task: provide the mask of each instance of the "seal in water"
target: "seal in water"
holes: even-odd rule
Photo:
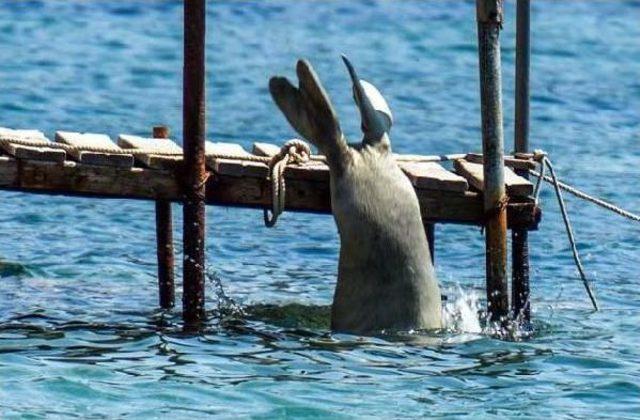
[[[442,327],[440,290],[431,259],[417,196],[410,182],[398,166],[391,152],[389,133],[393,120],[390,109],[381,94],[372,84],[359,79],[351,63],[343,56],[353,84],[353,96],[361,115],[361,126],[364,136],[360,144],[347,144],[334,109],[312,66],[305,59],[297,62],[298,87],[293,86],[285,77],[272,77],[269,86],[273,99],[294,129],[307,140],[314,144],[326,157],[330,172],[331,205],[341,240],[338,276],[332,309],[332,330],[355,333],[373,333],[386,330],[436,329]]]

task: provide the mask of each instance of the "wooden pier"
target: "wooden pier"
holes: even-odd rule
[[[41,131],[0,128],[0,189],[36,193],[105,198],[150,200],[155,202],[156,214],[160,307],[169,308],[174,304],[174,278],[171,209],[171,201],[183,204],[183,249],[185,257],[183,268],[183,316],[186,328],[198,327],[204,316],[205,226],[205,204],[267,209],[274,203],[268,160],[280,150],[280,146],[257,142],[250,152],[235,144],[205,141],[205,56],[206,0],[184,0],[183,148],[168,138],[166,127],[155,127],[152,137],[122,134],[115,140],[104,134],[78,133],[65,129],[48,138]],[[533,186],[525,176],[536,163],[528,157],[529,85],[529,0],[518,0],[518,22],[515,150],[520,158],[504,156],[501,84],[500,33],[503,23],[503,0],[476,0],[476,18],[478,25],[478,40],[482,137],[471,143],[482,144],[482,154],[469,153],[442,158],[435,156],[395,156],[416,190],[430,247],[434,244],[434,225],[438,223],[456,223],[482,226],[486,233],[486,269],[488,310],[492,321],[503,322],[511,316],[527,323],[530,317],[527,232],[537,228],[541,213],[532,196]],[[284,171],[286,190],[284,211],[331,213],[329,168],[317,157],[307,164],[290,164]],[[513,272],[511,306],[510,310],[507,275],[507,229],[513,229]],[[452,161],[449,169],[439,162]]]
[[[37,193],[76,196],[182,202],[184,191],[181,175],[183,171],[181,155],[162,155],[167,152],[181,153],[181,147],[171,140],[122,135],[115,142],[102,134],[85,134],[62,131],[56,133],[54,143],[37,130],[15,130],[0,128],[0,189]],[[483,200],[483,165],[478,163],[478,155],[470,154],[453,161],[454,170],[448,170],[436,162],[419,162],[420,156],[398,156],[399,160],[410,158],[410,162],[399,162],[402,168],[416,189],[425,223],[456,223],[482,225],[484,221]],[[210,174],[206,182],[205,204],[266,209],[271,206],[272,199],[267,163],[246,160],[252,156],[263,156],[280,148],[275,145],[255,144],[252,152],[246,151],[238,144],[207,142],[205,152],[207,167]],[[304,165],[291,164],[284,173],[287,188],[285,210],[321,213],[331,213],[328,167],[322,163],[314,162]],[[530,197],[534,187],[529,181],[515,174],[510,168],[505,168],[506,189],[509,195],[508,214],[509,226],[535,230],[541,214]],[[70,144],[74,146],[73,154],[57,148],[55,143]],[[22,146],[11,141],[23,142],[40,141],[42,146]],[[95,146],[114,152],[95,152]],[[527,165],[529,161],[521,160],[519,165]],[[128,155],[127,148],[136,152]],[[425,156],[424,161],[435,157]]]

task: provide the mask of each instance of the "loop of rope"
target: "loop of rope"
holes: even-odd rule
[[[540,162],[540,171],[534,190],[533,196],[534,200],[534,204],[537,206],[539,202],[539,196],[541,189],[542,181],[545,176],[546,166],[546,159],[541,159]]]
[[[263,214],[265,226],[270,227],[275,226],[278,218],[284,210],[285,204],[285,196],[286,188],[284,176],[284,172],[287,166],[292,163],[303,164],[309,162],[311,155],[311,151],[309,145],[304,141],[297,139],[293,139],[286,142],[282,147],[279,153],[270,158],[269,165],[269,178],[271,182],[272,200],[272,210],[264,209]]]

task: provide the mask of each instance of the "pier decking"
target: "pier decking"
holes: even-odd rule
[[[108,136],[100,134],[85,134],[62,131],[56,133],[54,143],[38,130],[14,130],[0,128],[0,189],[38,193],[125,199],[164,200],[179,202],[183,201],[181,147],[171,140],[122,135],[114,142]],[[407,156],[398,156],[399,164],[416,189],[425,223],[457,223],[483,225],[484,219],[482,190],[483,182],[481,156],[470,154],[453,161],[453,172],[426,157],[410,156],[411,161],[403,161]],[[256,142],[251,153],[236,144],[206,142],[206,163],[210,173],[206,187],[206,204],[267,209],[271,204],[271,184],[268,179],[268,167],[266,163],[247,160],[251,156],[267,156],[277,153],[279,146]],[[304,165],[291,165],[285,170],[286,190],[286,210],[322,213],[331,213],[328,167],[321,162],[313,161]],[[510,227],[536,229],[541,213],[530,197],[534,186],[529,181],[515,174],[510,168],[505,168],[506,191],[509,196],[508,221]],[[527,165],[528,161],[514,160],[511,165]]]

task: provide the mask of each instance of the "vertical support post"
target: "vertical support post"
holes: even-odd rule
[[[480,85],[483,152],[484,158],[484,201],[486,241],[486,281],[488,310],[491,321],[503,321],[508,314],[509,302],[507,276],[507,224],[506,201],[504,177],[503,122],[501,86],[501,60],[499,36],[503,19],[503,0],[476,0],[477,10]]]
[[[205,42],[206,20],[206,0],[184,0],[184,57],[183,80],[183,127],[184,173],[183,237],[184,251],[183,278],[183,317],[186,328],[197,327],[204,318],[205,254],[205,187],[206,175],[204,150],[205,146]]]
[[[515,73],[516,77],[515,96],[515,116],[514,149],[516,153],[526,153],[529,149],[529,120],[530,87],[529,83],[530,67],[530,0],[517,0],[516,25],[516,65]],[[515,317],[525,323],[529,323],[531,314],[530,307],[529,259],[528,236],[528,229],[512,229],[512,312]],[[528,170],[515,171],[521,176],[529,178]]]
[[[424,223],[430,254],[432,264],[433,263],[435,263],[435,224],[433,223]]]
[[[167,200],[157,200],[155,203],[156,225],[157,258],[158,268],[159,305],[163,309],[168,309],[173,307],[175,303],[174,268],[174,259],[173,236],[172,215],[171,202]],[[164,126],[158,126],[153,128],[153,137],[159,139],[169,139],[169,129]]]

